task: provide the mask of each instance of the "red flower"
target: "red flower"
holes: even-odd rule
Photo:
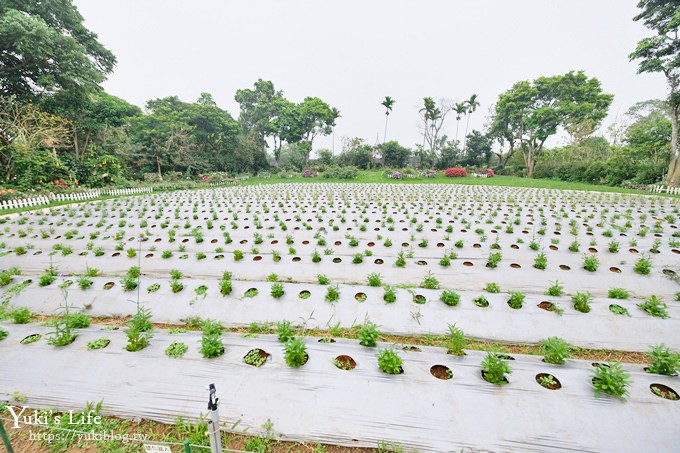
[[[444,175],[447,177],[463,177],[467,176],[467,170],[464,168],[449,168],[445,170],[444,171]]]

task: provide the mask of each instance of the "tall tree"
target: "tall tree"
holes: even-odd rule
[[[461,119],[463,114],[464,116],[467,112],[467,107],[466,103],[462,102],[459,103],[456,103],[453,109],[455,111],[456,115],[456,141],[458,141],[459,133],[459,124]]]
[[[430,155],[429,160],[436,161],[438,151],[443,145],[444,141],[440,135],[442,131],[443,125],[447,115],[452,109],[451,103],[447,100],[443,99],[437,103],[430,97],[423,98],[423,108],[420,109],[421,117],[423,121],[423,136],[424,140],[423,147],[424,150],[427,143],[427,151]]]
[[[306,168],[309,163],[309,156],[311,152],[313,144],[313,140],[320,135],[329,135],[334,127],[336,118],[331,108],[327,103],[316,97],[306,97],[302,103],[296,105],[294,111],[295,113],[291,120],[292,124],[288,133],[289,143],[301,142],[299,147],[302,151],[304,155],[304,164]]]
[[[331,109],[331,116],[330,114],[333,123],[332,130],[332,152],[334,153],[335,148],[334,145],[335,141],[334,136],[334,132],[335,128],[336,120],[341,117],[340,110],[334,107],[332,108]]]
[[[481,104],[477,100],[477,94],[474,94],[464,103],[467,109],[466,111],[467,117],[465,133],[465,138],[463,148],[463,152],[465,152],[466,148],[470,116],[477,108]]]
[[[597,125],[606,117],[608,109],[613,99],[613,95],[602,93],[601,84],[597,78],[589,78],[582,72],[571,72],[562,76],[540,77],[533,82],[525,81],[516,83],[510,90],[500,95],[495,110],[492,127],[493,136],[510,142],[512,147],[518,145],[523,155],[528,177],[533,177],[535,160],[541,153],[547,139],[557,133],[558,128],[592,119]]]
[[[680,26],[680,0],[640,0],[637,5],[642,11],[634,17],[634,21],[641,21],[657,35],[642,39],[630,56],[630,60],[639,60],[638,73],[662,73],[665,77],[669,87],[667,102],[672,127],[670,159],[666,179],[666,183],[671,186],[676,186],[680,180],[680,150],[678,146],[678,119],[680,112],[680,37],[678,33]]]
[[[386,139],[386,135],[388,123],[388,119],[391,112],[392,111],[395,100],[389,96],[386,96],[381,105],[385,107],[386,111],[385,112],[385,123],[384,134],[383,143],[385,143]]]
[[[87,29],[83,24],[83,18],[70,0],[31,1],[21,0],[5,0],[0,3],[0,95],[15,95],[21,98],[29,98],[38,93],[46,91],[51,92],[63,88],[75,90],[96,88],[113,69],[116,59],[97,39],[97,35]]]

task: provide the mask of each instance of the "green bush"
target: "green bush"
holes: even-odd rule
[[[342,167],[336,166],[332,166],[322,173],[323,178],[328,179],[337,179],[352,180],[357,178],[359,172],[357,168],[349,166]]]

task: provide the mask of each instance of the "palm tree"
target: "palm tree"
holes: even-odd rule
[[[392,98],[390,96],[386,96],[381,105],[385,107],[386,109],[386,113],[385,111],[386,118],[384,134],[383,142],[385,142],[389,115],[392,110],[392,107],[396,101]]]
[[[465,101],[465,105],[467,106],[467,119],[465,136],[464,143],[463,152],[465,152],[469,125],[469,120],[471,115],[476,109],[480,104],[477,100],[477,95],[473,94],[469,100]]]
[[[456,141],[458,141],[459,133],[459,123],[463,114],[464,116],[467,112],[467,105],[464,101],[460,103],[456,103],[453,110],[456,112],[456,119],[457,123],[456,134]]]
[[[332,121],[332,151],[334,155],[334,138],[335,120],[341,117],[340,112],[337,108],[333,107],[334,108],[331,108],[330,116]]]

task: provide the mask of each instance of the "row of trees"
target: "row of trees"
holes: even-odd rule
[[[95,34],[83,27],[83,18],[69,0],[53,2],[6,2],[0,5],[0,176],[5,184],[28,188],[58,180],[95,186],[115,183],[153,173],[161,177],[168,172],[195,174],[220,171],[232,173],[256,172],[273,164],[308,168],[315,138],[332,133],[341,112],[317,97],[306,97],[300,102],[290,101],[271,81],[259,80],[251,88],[237,90],[235,97],[240,109],[238,118],[217,106],[211,94],[203,93],[196,102],[186,103],[173,96],[149,101],[143,110],[103,91],[98,85],[112,72],[116,57],[99,43]],[[680,21],[680,0],[640,0],[641,13],[636,17],[657,34],[641,41],[629,58],[640,62],[639,72],[662,72],[671,90],[667,100],[637,105],[629,115],[631,124],[612,135],[626,137],[620,144],[616,138],[610,144],[595,135],[614,97],[603,92],[599,80],[578,72],[518,82],[498,97],[485,131],[469,130],[470,117],[480,105],[476,94],[462,103],[425,97],[420,113],[423,142],[410,149],[387,139],[389,118],[397,101],[388,95],[381,104],[385,109],[385,127],[382,144],[371,146],[360,139],[347,140],[338,156],[326,150],[318,152],[318,163],[354,165],[361,168],[417,166],[431,168],[443,168],[456,165],[490,165],[505,172],[565,178],[589,174],[591,179],[603,182],[659,179],[665,172],[668,184],[678,184],[680,165],[677,139],[680,108],[680,40],[676,37]],[[570,138],[569,146],[546,151],[545,143],[560,131],[566,131]],[[452,139],[444,133],[445,119],[455,113],[456,135]],[[590,165],[590,171],[572,171],[573,162]],[[460,122],[467,116],[461,145],[459,140]],[[617,173],[605,170],[608,165],[624,169]]]

